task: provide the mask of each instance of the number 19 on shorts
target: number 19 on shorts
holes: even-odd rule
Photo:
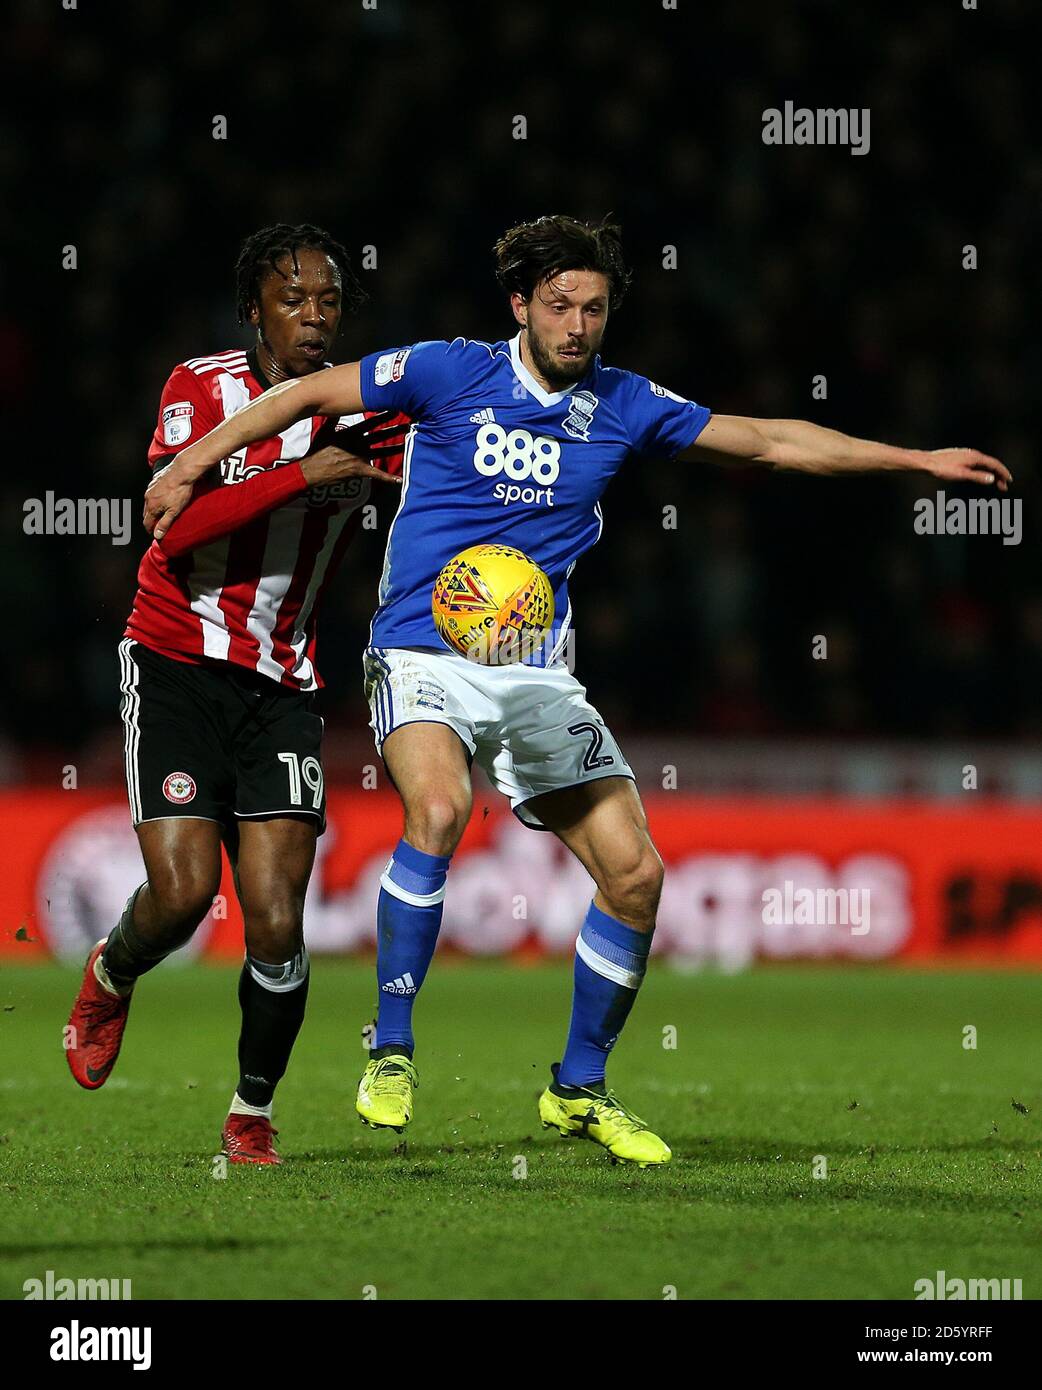
[[[323,771],[318,759],[309,755],[300,760],[297,754],[292,752],[283,752],[278,754],[278,760],[286,765],[288,774],[290,806],[302,806],[305,785],[311,793],[311,807],[316,810],[321,807],[323,797],[324,785]]]

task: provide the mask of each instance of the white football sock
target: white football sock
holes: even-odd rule
[[[253,1106],[242,1100],[236,1091],[229,1109],[229,1114],[261,1116],[271,1119],[272,1115],[272,1103],[262,1107]]]
[[[126,998],[133,991],[133,983],[128,987],[121,988],[117,987],[108,974],[103,964],[102,955],[99,954],[94,965],[94,973],[97,981],[106,991],[117,997]]]

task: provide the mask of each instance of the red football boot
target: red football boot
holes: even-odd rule
[[[117,1059],[129,1011],[131,995],[114,995],[99,982],[94,968],[106,943],[103,939],[93,949],[88,958],[82,983],[70,1015],[67,1033],[66,1055],[71,1072],[78,1084],[87,1089],[98,1089],[106,1081]]]
[[[221,1135],[223,1150],[231,1163],[280,1164],[282,1160],[275,1149],[273,1141],[278,1132],[267,1117],[245,1114],[229,1113]]]

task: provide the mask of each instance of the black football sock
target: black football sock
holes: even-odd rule
[[[391,1043],[379,1048],[372,1049],[369,1054],[369,1060],[377,1060],[390,1056],[404,1056],[411,1060],[413,1056],[412,1049],[401,1043]]]
[[[139,976],[151,970],[171,953],[167,950],[158,951],[142,940],[133,925],[133,912],[137,898],[145,884],[141,884],[129,897],[120,920],[109,936],[101,956],[102,965],[112,983],[121,990],[129,989]]]
[[[571,1099],[579,1099],[584,1095],[591,1092],[599,1096],[607,1096],[607,1089],[605,1081],[595,1081],[584,1087],[573,1087],[561,1084],[557,1079],[559,1064],[552,1067],[553,1079],[549,1087],[551,1093],[562,1098]]]
[[[240,1074],[237,1090],[238,1098],[250,1106],[261,1108],[270,1106],[276,1085],[286,1071],[290,1055],[304,1018],[309,982],[309,963],[306,949],[302,949],[291,961],[281,965],[269,965],[247,956],[240,978],[238,996],[243,1016],[238,1051]]]

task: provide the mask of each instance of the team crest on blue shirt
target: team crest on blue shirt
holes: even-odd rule
[[[589,443],[589,431],[594,412],[598,404],[598,399],[591,391],[583,390],[571,395],[569,412],[563,423],[563,428],[570,436]]]

